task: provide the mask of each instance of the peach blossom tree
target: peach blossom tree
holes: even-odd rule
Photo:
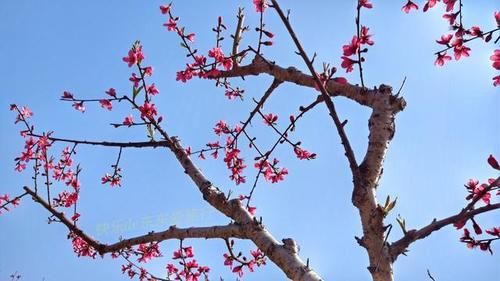
[[[253,0],[254,9],[250,11],[238,10],[233,30],[228,29],[222,18],[218,17],[214,28],[215,42],[212,48],[204,52],[195,48],[196,36],[174,11],[172,4],[161,5],[159,11],[165,18],[164,28],[176,36],[186,57],[186,66],[177,72],[177,83],[188,83],[194,79],[203,79],[221,89],[227,98],[236,102],[245,98],[245,89],[236,85],[249,76],[265,76],[273,78],[271,84],[249,110],[248,117],[235,125],[221,120],[212,127],[217,141],[208,141],[205,147],[195,148],[181,143],[181,137],[173,136],[164,125],[170,121],[156,108],[155,101],[162,94],[155,84],[153,68],[147,58],[147,47],[136,41],[121,60],[134,71],[128,79],[132,86],[131,93],[121,93],[110,87],[103,96],[95,98],[80,97],[66,90],[60,99],[83,113],[88,106],[98,106],[110,111],[119,105],[128,108],[130,114],[115,117],[120,121],[110,124],[115,128],[142,127],[148,138],[141,142],[95,141],[65,138],[59,133],[37,131],[30,118],[33,114],[29,107],[12,104],[10,108],[16,115],[15,123],[20,125],[25,147],[15,161],[15,170],[32,174],[33,181],[25,185],[19,195],[4,195],[0,197],[0,210],[3,214],[19,204],[22,199],[31,198],[49,213],[49,221],[60,223],[66,227],[76,255],[90,258],[107,257],[123,259],[122,272],[131,278],[142,280],[215,280],[205,262],[196,260],[193,247],[188,244],[191,239],[219,239],[226,247],[226,251],[220,254],[222,263],[239,278],[261,266],[277,266],[290,280],[323,280],[312,264],[300,256],[298,243],[292,238],[277,238],[263,223],[265,216],[259,214],[252,200],[259,184],[264,181],[275,184],[287,180],[288,171],[285,161],[280,161],[275,154],[277,147],[284,146],[299,160],[312,161],[318,156],[293,134],[303,117],[315,107],[325,106],[333,129],[338,135],[352,178],[352,205],[358,210],[362,232],[355,240],[368,256],[367,268],[374,281],[393,280],[393,269],[399,257],[406,254],[410,245],[447,226],[453,226],[461,232],[460,240],[468,247],[492,253],[491,243],[500,239],[500,226],[478,224],[477,216],[499,209],[500,166],[493,155],[485,155],[484,169],[491,169],[492,177],[483,182],[471,179],[465,185],[467,193],[463,207],[450,216],[433,220],[428,224],[415,229],[399,216],[396,226],[403,232],[399,237],[389,236],[393,227],[385,218],[396,207],[396,200],[388,197],[380,202],[377,197],[385,157],[395,133],[395,118],[405,109],[406,101],[401,95],[404,83],[396,91],[389,85],[370,86],[365,83],[363,65],[375,40],[369,27],[363,24],[362,15],[374,9],[376,4],[368,0],[358,0],[355,12],[355,33],[343,47],[339,70],[331,64],[324,63],[318,68],[315,55],[308,54],[294,30],[294,23],[288,12],[281,7],[277,0]],[[82,215],[78,206],[80,190],[86,187],[80,183],[81,167],[74,159],[80,146],[99,146],[117,149],[118,153],[109,171],[104,171],[100,183],[121,189],[123,173],[120,164],[123,150],[134,148],[157,148],[173,155],[204,201],[231,221],[226,224],[181,228],[173,225],[167,229],[109,243],[100,242],[78,224]],[[444,8],[443,18],[448,22],[450,31],[436,41],[440,48],[435,54],[435,66],[440,67],[454,59],[458,61],[470,55],[470,41],[482,41],[486,44],[499,42],[500,12],[491,12],[492,26],[483,27],[463,25],[462,0],[424,0],[422,11]],[[346,130],[349,121],[340,117],[334,100],[338,97],[343,97],[371,111],[368,121],[369,136],[364,156],[357,158]],[[291,116],[279,116],[266,108],[266,103],[276,90],[286,83],[309,88],[314,98]],[[266,26],[266,19],[273,16],[280,18],[290,41],[289,52],[295,52],[303,61],[306,71],[300,71],[301,65],[286,67],[278,64],[266,55],[266,50],[273,47],[274,32]],[[222,160],[230,178],[236,185],[250,185],[248,192],[216,186],[213,180],[201,171],[198,161]],[[262,126],[276,136],[271,147],[264,147],[249,128],[253,126]],[[147,269],[148,261],[162,257],[167,259],[163,273],[154,273]],[[178,241],[178,249],[171,254],[161,252],[161,243],[167,240]],[[416,12],[422,4],[403,0],[402,13]],[[238,251],[238,242],[242,240],[251,241],[256,248],[248,253]],[[258,13],[260,21],[248,25],[245,21],[245,12]],[[490,58],[496,70],[500,70],[500,50],[495,50]],[[258,40],[247,46],[243,45],[245,34],[256,32]],[[338,72],[359,72],[359,81],[349,81]],[[493,86],[500,86],[500,75],[493,77]]]

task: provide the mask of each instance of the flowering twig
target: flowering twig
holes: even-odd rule
[[[476,215],[491,211],[493,210],[500,209],[500,203],[496,203],[498,204],[493,204],[484,206],[479,208],[467,211],[461,211],[455,215],[439,220],[434,219],[431,223],[425,226],[418,230],[411,230],[407,231],[405,235],[400,239],[392,243],[390,247],[390,252],[393,260],[396,260],[399,255],[405,252],[409,245],[417,240],[422,239],[445,226],[459,222],[468,220]]]

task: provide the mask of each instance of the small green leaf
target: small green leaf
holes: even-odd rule
[[[384,206],[384,211],[386,209],[390,201],[390,197],[389,194],[386,198],[386,200]]]
[[[148,137],[153,141],[154,141],[154,130],[151,124],[147,124]]]
[[[406,235],[407,231],[406,230],[405,220],[399,216],[396,219],[404,234]]]
[[[397,199],[397,196],[396,199],[392,202],[386,207],[386,211],[387,213],[389,212],[395,207]]]

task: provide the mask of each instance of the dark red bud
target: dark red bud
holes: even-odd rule
[[[500,166],[498,162],[493,155],[490,154],[490,155],[487,160],[491,167],[495,169],[500,170]]]

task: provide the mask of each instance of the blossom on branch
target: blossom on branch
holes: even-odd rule
[[[100,106],[110,111],[112,110],[112,105],[111,101],[106,99],[103,99],[98,102],[102,105]]]
[[[129,50],[128,55],[122,59],[122,60],[128,64],[128,67],[132,67],[133,65],[140,64],[143,59],[144,59],[144,55],[142,51],[142,46],[139,42],[135,42],[131,50]]]
[[[146,119],[154,119],[154,115],[155,117],[157,115],[157,111],[155,107],[155,104],[152,104],[148,102],[146,102],[141,106],[139,106],[139,110],[141,113],[141,118]]]
[[[253,3],[255,7],[256,12],[263,13],[269,6],[269,5],[266,0],[253,0]]]
[[[402,11],[406,12],[404,13],[408,13],[413,9],[418,10],[418,5],[417,5],[411,1],[410,0],[402,7]]]

